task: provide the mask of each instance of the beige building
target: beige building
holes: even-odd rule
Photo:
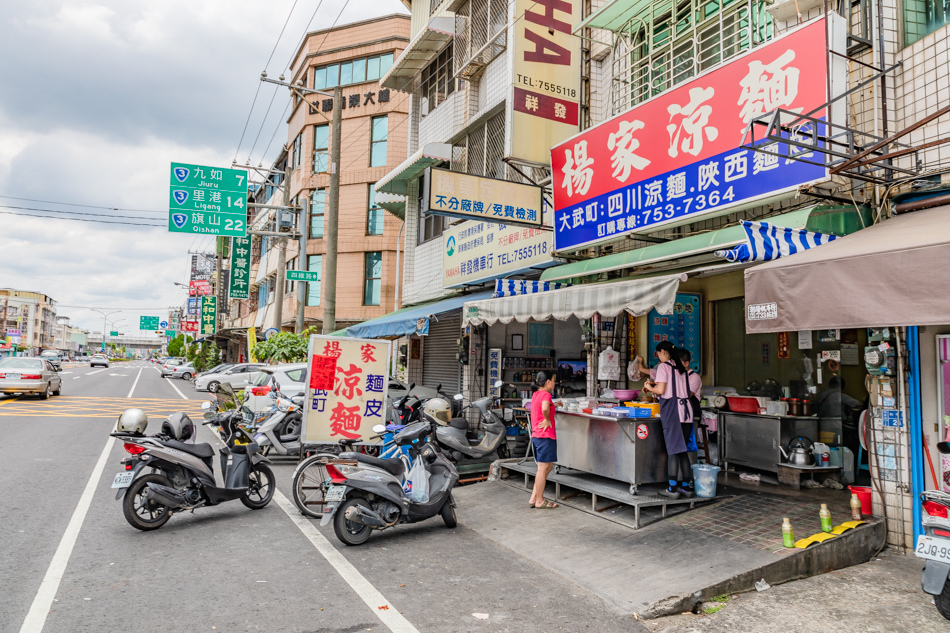
[[[55,302],[49,297],[38,292],[9,289],[0,289],[0,320],[4,333],[9,333],[21,349],[38,355],[44,349],[53,349],[56,324]]]

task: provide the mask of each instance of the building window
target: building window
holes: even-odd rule
[[[365,252],[364,279],[364,290],[363,305],[373,306],[380,305],[382,266],[382,252]]]
[[[904,0],[903,7],[904,46],[909,46],[917,41],[950,23],[950,0],[935,0],[931,1],[917,0]]]
[[[455,63],[456,69],[464,77],[474,76],[476,69],[482,69],[505,50],[507,41],[508,0],[471,0],[461,4],[455,12]]]
[[[258,309],[260,309],[267,305],[268,295],[268,284],[266,279],[258,288]]]
[[[314,83],[313,88],[318,90],[368,82],[377,80],[385,74],[393,64],[393,52],[320,67],[314,69]]]
[[[329,142],[329,124],[314,126],[313,173],[325,173],[329,171],[329,158],[328,154]]]
[[[384,211],[376,202],[376,192],[373,184],[369,184],[368,206],[367,235],[382,235],[384,230]]]
[[[641,13],[633,17],[614,37],[611,98],[613,114],[618,114],[691,78],[702,72],[719,65],[771,39],[774,34],[772,17],[764,11],[768,3],[763,0],[673,0],[669,2],[649,4]]]
[[[326,193],[326,189],[317,189],[312,192],[311,198],[310,221],[310,238],[318,239],[324,237],[324,229],[325,211]]]
[[[500,112],[481,125],[473,129],[453,147],[453,156],[451,166],[452,171],[493,178],[506,178],[506,172],[505,165],[502,159],[504,155],[505,123],[505,112]]]
[[[385,166],[387,161],[388,116],[382,116],[371,118],[371,148],[370,167]]]
[[[314,282],[308,282],[307,303],[308,306],[320,306],[320,300],[322,281],[322,255],[310,255],[308,258],[308,271],[314,272],[318,272],[318,281]]]
[[[291,159],[291,169],[297,168],[301,163],[303,140],[303,131],[294,139],[292,146]]]
[[[418,206],[420,213],[420,219],[418,241],[418,245],[439,237],[440,237],[449,224],[449,219],[445,216],[429,214],[425,212],[427,208],[427,202],[423,195],[421,183],[419,189]]]
[[[456,80],[452,78],[454,74],[453,69],[453,47],[450,43],[421,73],[421,90],[422,100],[420,110],[421,116],[425,116],[444,102],[456,89]]]

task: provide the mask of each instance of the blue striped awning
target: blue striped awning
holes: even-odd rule
[[[775,226],[766,222],[757,222],[743,221],[741,224],[745,231],[747,239],[746,243],[738,245],[732,249],[715,251],[716,255],[732,262],[763,262],[798,253],[827,243],[836,239],[836,235],[831,235],[799,229]]]
[[[536,281],[508,279],[497,279],[493,298],[506,297],[550,291],[570,286],[568,283]]]

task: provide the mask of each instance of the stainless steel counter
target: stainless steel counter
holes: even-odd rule
[[[636,494],[639,485],[666,481],[666,455],[660,418],[617,418],[581,413],[570,413],[557,411],[555,417],[558,452],[558,465],[630,483],[630,494]]]
[[[799,436],[806,437],[814,442],[818,439],[819,418],[812,416],[774,416],[720,411],[719,416],[720,450],[720,459],[726,469],[730,463],[743,465],[762,470],[773,472],[778,472],[778,464],[785,461],[779,447],[786,448],[792,439]]]

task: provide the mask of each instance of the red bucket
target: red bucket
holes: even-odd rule
[[[872,490],[870,487],[858,486],[849,486],[849,490],[854,494],[856,494],[861,504],[862,514],[866,516],[873,516]]]

